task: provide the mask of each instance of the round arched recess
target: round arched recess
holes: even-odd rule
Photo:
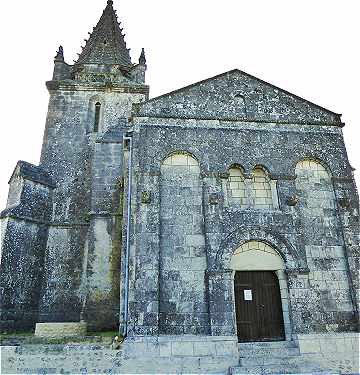
[[[271,246],[264,242],[253,240],[251,240],[244,243],[236,249],[231,258],[230,267],[233,271],[234,279],[234,287],[236,287],[236,278],[242,274],[248,274],[270,273],[275,274],[278,280],[278,286],[280,294],[280,300],[279,302],[281,306],[280,315],[282,312],[282,324],[280,321],[280,327],[283,323],[284,335],[286,340],[291,340],[291,334],[292,330],[290,321],[289,306],[289,299],[287,282],[287,278],[285,272],[285,264],[283,259],[279,253]],[[235,292],[234,300],[235,304],[235,309],[237,309],[239,305],[238,298],[236,297],[237,293]],[[272,305],[274,305],[274,300]]]
[[[248,241],[235,250],[230,262],[230,268],[235,271],[275,271],[284,270],[285,266],[284,262],[282,258],[279,254],[274,248],[263,242],[257,241]]]

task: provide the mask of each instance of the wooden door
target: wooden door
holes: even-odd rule
[[[274,271],[236,271],[234,281],[237,331],[239,342],[261,341],[285,340],[282,307],[278,279]]]

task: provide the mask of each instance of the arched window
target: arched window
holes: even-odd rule
[[[244,177],[239,167],[233,167],[229,169],[228,189],[230,202],[244,207],[248,204],[247,195]]]
[[[335,197],[330,174],[327,171],[320,163],[314,160],[306,159],[297,164],[295,172],[296,174],[296,186],[301,196],[306,199],[306,204],[308,208],[316,209],[333,208],[335,207]]]
[[[272,209],[274,205],[273,204],[272,193],[270,181],[268,177],[261,167],[256,167],[253,171],[253,178],[252,182],[253,184],[254,204],[254,208],[259,209]]]
[[[95,105],[95,109],[94,124],[94,132],[98,132],[99,130],[100,119],[101,107],[101,103],[97,102]]]
[[[190,154],[186,153],[179,153],[181,152],[172,154],[163,161],[162,166],[163,167],[173,167],[176,172],[191,173],[189,174],[193,173],[197,174],[200,173],[200,169],[197,160],[193,158]]]

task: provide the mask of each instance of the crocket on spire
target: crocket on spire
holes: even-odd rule
[[[130,67],[132,64],[129,52],[129,49],[127,49],[125,41],[114,9],[112,0],[108,0],[107,5],[98,23],[91,34],[76,63],[76,65],[83,64],[104,64],[109,65],[116,64],[126,68]]]

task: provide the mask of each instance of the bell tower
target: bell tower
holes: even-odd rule
[[[112,328],[118,323],[120,250],[121,237],[119,221],[123,152],[122,139],[130,118],[133,104],[143,102],[148,98],[149,88],[145,84],[146,60],[142,49],[138,64],[133,64],[112,1],[109,0],[97,24],[89,36],[77,60],[71,67],[64,61],[64,51],[61,46],[55,58],[53,79],[46,84],[50,94],[49,108],[41,157],[41,167],[47,171],[57,186],[53,193],[52,223],[49,229],[40,307],[39,321],[77,321],[85,318],[93,328],[108,326]]]
[[[71,65],[65,61],[64,48],[60,46],[54,59],[53,77],[46,84],[50,97],[39,167],[19,162],[10,181],[8,205],[1,215],[4,220],[1,249],[3,258],[1,274],[0,322],[10,320],[13,327],[31,327],[36,322],[76,322],[82,319],[88,320],[91,327],[114,328],[119,322],[119,281],[121,234],[121,186],[123,171],[123,134],[127,129],[132,110],[132,105],[147,100],[150,88],[145,85],[146,59],[142,49],[138,63],[133,64],[113,5],[113,1],[109,0],[97,24],[89,36],[76,61]],[[11,267],[23,263],[31,280],[18,280],[20,274]],[[31,262],[22,262],[27,253],[31,255]],[[18,237],[15,233],[21,233],[21,242]]]

